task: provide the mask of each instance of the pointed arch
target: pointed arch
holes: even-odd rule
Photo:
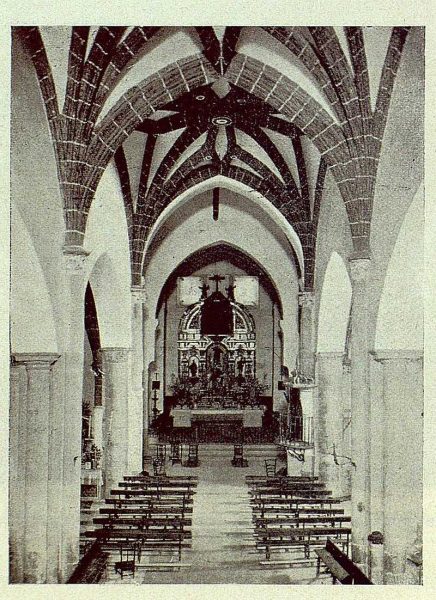
[[[10,324],[11,348],[12,352],[57,352],[58,348],[54,314],[50,294],[43,269],[28,231],[18,210],[12,209],[12,233],[14,242],[12,246],[11,257],[11,281]]]
[[[352,295],[352,288],[350,279],[344,261],[340,255],[334,251],[331,255],[324,278],[321,295],[318,321],[317,352],[345,352],[347,335],[347,330],[351,305]]]
[[[380,301],[376,325],[375,342],[375,350],[403,350],[410,349],[423,350],[423,289],[424,271],[423,266],[424,242],[422,234],[424,227],[424,190],[421,184],[405,216],[398,235],[388,266]]]

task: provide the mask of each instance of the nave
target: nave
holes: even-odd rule
[[[404,26],[18,26],[11,29],[11,219],[9,486],[9,580],[11,584],[66,584],[76,571],[86,542],[100,541],[86,531],[112,524],[114,537],[131,525],[142,544],[140,562],[182,556],[180,571],[145,571],[144,579],[272,581],[332,583],[323,573],[328,564],[337,581],[363,581],[361,573],[377,585],[422,584],[424,367],[423,337],[424,231],[424,27]],[[159,482],[127,491],[126,478],[147,471],[159,479],[162,467],[171,476],[196,477],[195,485],[164,486]],[[306,551],[313,564],[293,569],[275,563]],[[92,521],[114,515],[117,502],[127,511],[119,524]],[[169,464],[173,445],[182,444],[184,466]],[[277,452],[284,462],[267,476],[264,460],[273,460]],[[114,564],[128,559],[114,552],[109,580],[118,580]],[[142,579],[142,566],[124,574],[122,581]],[[286,477],[318,478],[306,481],[274,480],[286,468]],[[143,503],[155,510],[143,523]],[[165,530],[167,516],[181,533]],[[148,541],[141,528],[153,521]],[[267,446],[271,456],[254,454]],[[306,531],[293,536],[296,523]]]

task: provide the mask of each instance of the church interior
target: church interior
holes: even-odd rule
[[[9,583],[117,583],[362,584],[422,584],[422,567],[424,111],[424,27],[266,27],[28,26],[11,28],[11,226],[9,508]]]

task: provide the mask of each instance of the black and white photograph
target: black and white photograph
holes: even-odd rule
[[[264,585],[292,596],[291,586],[369,585],[422,587],[427,563],[423,561],[424,327],[424,142],[426,27],[399,20],[389,25],[296,25],[283,13],[283,25],[183,25],[87,24],[86,13],[76,24],[16,23],[9,28],[10,78],[10,205],[9,370],[7,484],[8,584],[147,585],[151,587],[206,584]]]

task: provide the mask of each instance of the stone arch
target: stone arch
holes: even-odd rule
[[[396,240],[388,266],[380,301],[376,324],[375,345],[375,350],[423,350],[423,279],[424,271],[423,267],[424,243],[422,233],[424,229],[424,190],[421,184],[405,216]]]
[[[153,225],[147,237],[143,254],[143,260],[153,240],[160,228],[167,218],[191,199],[202,192],[217,187],[224,188],[242,195],[248,200],[261,207],[272,219],[283,232],[287,238],[297,258],[300,275],[303,285],[305,272],[303,246],[297,233],[291,224],[286,219],[279,209],[272,204],[262,193],[252,189],[248,184],[240,180],[230,178],[224,175],[213,175],[198,181],[193,181],[191,185],[174,199],[160,214]],[[144,260],[141,267],[143,268]]]
[[[10,318],[11,334],[11,349],[13,353],[51,352],[56,353],[58,349],[54,314],[50,294],[43,270],[30,235],[18,210],[12,209],[12,229],[14,241],[11,251],[11,313]]]
[[[152,340],[154,335],[156,307],[160,292],[171,272],[187,257],[204,247],[214,244],[232,244],[244,253],[249,255],[266,269],[272,281],[274,281],[281,298],[283,307],[283,319],[280,327],[284,331],[283,350],[283,359],[286,364],[295,364],[298,347],[298,313],[297,298],[299,287],[298,274],[290,255],[290,248],[286,251],[270,229],[249,213],[243,213],[246,215],[240,228],[234,228],[234,212],[242,209],[235,204],[227,208],[225,204],[220,211],[220,219],[224,219],[219,229],[207,227],[211,223],[209,206],[205,204],[203,208],[195,211],[194,215],[186,219],[178,221],[176,212],[170,219],[178,224],[174,228],[163,221],[159,225],[169,232],[167,236],[159,236],[159,229],[155,233],[160,245],[148,249],[147,260],[144,270],[144,279],[147,292],[147,304],[146,309],[151,318],[146,320],[144,328],[144,340]],[[146,343],[144,349],[146,365],[155,358],[150,346]],[[273,261],[269,261],[272,251],[277,252],[277,258]],[[232,227],[227,227],[228,223],[233,223]],[[196,235],[192,235],[192,230],[196,230]],[[181,211],[184,205],[179,205]]]
[[[352,295],[352,287],[346,266],[342,258],[335,250],[331,255],[325,274],[322,287],[318,319],[317,338],[317,352],[345,352],[348,326]]]
[[[118,271],[108,253],[104,253],[98,257],[93,266],[89,279],[93,291],[98,319],[101,347],[129,347],[131,343],[131,309],[130,286],[126,286],[119,276]]]
[[[129,347],[131,343],[131,294],[130,253],[127,221],[120,184],[115,167],[112,163],[104,174],[90,209],[85,234],[84,245],[90,253],[87,263],[87,275],[92,288],[96,306],[102,347]]]
[[[246,268],[250,271],[254,269],[260,274],[262,284],[266,289],[273,302],[277,305],[281,319],[283,316],[283,307],[281,297],[278,289],[274,281],[266,268],[255,258],[248,251],[243,251],[236,245],[232,243],[223,243],[218,241],[207,246],[202,246],[201,249],[183,258],[173,271],[169,275],[164,284],[161,291],[156,305],[155,316],[157,318],[164,301],[164,298],[176,281],[177,277],[181,276],[180,266],[188,264],[194,265],[198,268],[210,263],[211,259],[220,261],[223,260],[231,260],[236,255]],[[184,329],[188,328],[188,324],[195,314],[195,311],[187,310],[185,315],[181,322]],[[254,330],[254,322],[250,324],[246,321],[246,317],[241,313],[241,319],[245,323],[247,330]],[[239,314],[237,304],[235,310]]]

